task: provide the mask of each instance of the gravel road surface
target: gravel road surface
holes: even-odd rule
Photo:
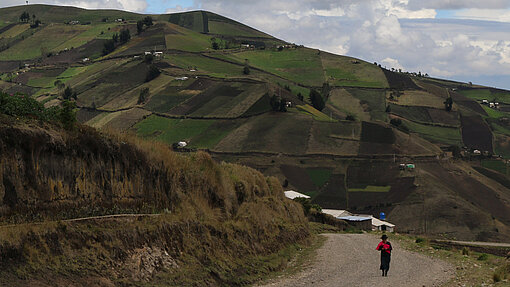
[[[409,287],[440,286],[454,276],[454,271],[453,267],[442,261],[430,258],[426,256],[401,249],[397,242],[391,242],[391,234],[389,240],[392,244],[393,248],[390,270],[387,277],[382,277],[379,269],[380,255],[375,249],[380,240],[377,236],[366,234],[326,234],[327,240],[318,251],[315,261],[306,266],[303,271],[288,278],[278,278],[263,286],[340,286],[404,286]]]

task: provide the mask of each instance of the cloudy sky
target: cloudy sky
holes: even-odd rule
[[[332,52],[361,58],[368,61],[381,63],[389,68],[401,68],[405,70],[427,73],[432,76],[452,79],[510,89],[510,0],[323,0],[131,0],[33,0],[29,3],[46,3],[78,6],[86,8],[116,8],[145,13],[160,13],[202,9],[211,11],[240,21],[284,40]],[[24,4],[22,0],[1,0],[0,7]]]

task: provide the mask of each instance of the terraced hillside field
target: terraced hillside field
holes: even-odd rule
[[[408,215],[422,216],[417,207],[421,194],[427,194],[442,207],[453,209],[448,215],[461,226],[453,232],[469,238],[468,231],[498,239],[496,232],[468,225],[461,217],[479,216],[481,221],[507,235],[504,200],[496,204],[498,196],[505,198],[504,183],[508,175],[482,164],[486,160],[501,162],[510,158],[510,92],[501,90],[389,70],[365,61],[288,43],[230,19],[205,11],[158,15],[147,15],[118,11],[103,10],[99,11],[43,5],[28,5],[0,9],[0,83],[0,89],[9,94],[21,93],[36,99],[47,107],[58,106],[67,100],[75,102],[78,121],[95,128],[123,132],[170,145],[183,141],[188,145],[175,151],[186,152],[203,149],[221,161],[246,164],[275,177],[287,188],[307,193],[323,207],[344,208],[370,213],[386,211],[406,230],[422,230],[424,225]],[[483,191],[478,194],[447,183],[452,169],[457,180],[462,182],[461,172],[471,175],[473,184]],[[19,15],[26,11],[41,20],[41,26],[32,28],[19,20]],[[446,232],[441,229],[442,211],[434,208],[431,212],[434,221],[431,228],[437,234]],[[485,222],[487,210],[492,203],[500,210],[493,216],[504,223]],[[399,170],[399,163],[417,163],[417,171]],[[483,197],[487,188],[488,200],[473,205],[467,198]],[[137,30],[137,22],[152,17],[152,23]],[[454,200],[459,193],[463,199],[456,210]],[[451,109],[447,104],[449,97],[453,101]],[[485,104],[484,100],[498,104]]]

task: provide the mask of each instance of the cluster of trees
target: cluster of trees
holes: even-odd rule
[[[140,34],[143,32],[145,27],[148,28],[152,26],[153,26],[153,20],[151,16],[147,16],[141,20],[137,21],[137,33]]]
[[[73,129],[76,123],[76,104],[71,101],[63,101],[61,107],[57,107],[45,108],[43,104],[28,96],[21,94],[7,94],[3,92],[0,92],[0,113],[19,118],[31,118],[48,122],[60,123],[65,128],[69,130]]]
[[[212,37],[210,40],[212,49],[216,50],[225,49],[239,48],[241,46],[240,45],[236,40],[232,39],[228,39],[218,38]]]
[[[325,103],[326,103],[331,91],[331,87],[328,83],[324,83],[322,87],[320,92],[315,89],[311,89],[310,92],[309,98],[313,107],[318,110],[321,111],[325,108]]]
[[[61,80],[58,80],[54,82],[54,86],[58,88],[60,96],[65,100],[69,100],[74,99],[72,100],[77,100],[77,92],[73,90],[70,86],[66,86]]]
[[[128,42],[131,38],[130,30],[128,29],[121,29],[120,34],[116,33],[111,37],[113,38],[109,40],[104,43],[103,51],[103,55],[106,55],[114,51],[117,46],[122,45]]]
[[[273,95],[270,99],[270,106],[271,104],[272,111],[279,112],[287,112],[287,105],[286,107],[287,100],[280,97],[281,96]],[[266,96],[269,96],[269,94],[266,94]]]
[[[31,23],[30,27],[33,28],[38,28],[41,23],[42,22],[38,19],[37,18],[35,14],[32,15],[32,18],[29,13],[25,11],[25,12],[22,13],[19,18],[20,21],[25,23],[29,23],[31,19]]]

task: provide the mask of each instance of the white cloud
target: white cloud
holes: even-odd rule
[[[457,11],[452,15],[456,18],[465,19],[486,20],[491,21],[510,22],[510,10],[504,9],[505,10],[483,9],[465,9]]]
[[[508,0],[450,0],[409,0],[408,3],[409,8],[414,10],[421,9],[453,9],[451,10],[470,8],[495,9],[503,9],[510,8],[510,1]]]

